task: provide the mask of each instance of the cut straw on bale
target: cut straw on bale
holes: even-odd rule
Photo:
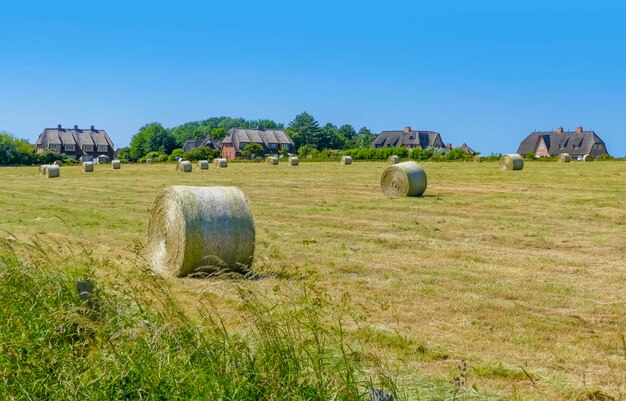
[[[391,197],[420,196],[424,193],[427,187],[427,179],[426,174],[422,167],[417,163],[413,161],[408,161],[387,167],[384,171],[381,177],[381,189],[384,194]]]
[[[350,165],[352,164],[352,160],[351,156],[342,156],[341,161],[342,165]]]
[[[243,272],[248,271],[252,263],[255,243],[255,231],[253,218],[246,198],[242,191],[235,187],[200,187],[174,186],[162,190],[156,197],[153,203],[149,224],[148,241],[148,253],[150,265],[155,271],[175,276],[183,276],[196,272],[208,272],[224,270]]]
[[[121,167],[121,161],[116,159],[115,159],[111,161],[112,169],[120,169]]]
[[[594,161],[594,156],[590,154],[585,154],[583,157],[583,161],[586,162],[590,162]]]
[[[484,157],[480,155],[477,155],[473,156],[473,161],[476,162],[482,163],[484,161]]]
[[[209,164],[208,160],[199,160],[198,163],[198,168],[201,170],[208,170],[209,168]]]
[[[558,155],[557,160],[558,162],[562,162],[567,163],[571,162],[571,157],[569,154],[565,153],[562,153]]]
[[[299,159],[296,157],[290,157],[288,162],[289,166],[298,166],[299,164]]]
[[[187,161],[181,161],[183,162],[178,162],[176,166],[176,171],[179,172],[192,172],[192,166],[191,162]]]
[[[60,167],[57,165],[48,165],[46,169],[46,170],[45,174],[47,178],[55,178],[60,177]]]
[[[506,170],[511,171],[522,170],[524,166],[524,161],[521,155],[517,154],[506,154],[501,157],[499,161],[499,166],[501,170],[506,171]]]
[[[82,165],[82,171],[85,172],[93,172],[94,170],[94,166],[93,162],[83,162]]]
[[[272,165],[278,165],[279,163],[279,159],[276,157],[268,157],[267,160],[267,164]]]
[[[388,163],[392,165],[394,164],[398,164],[400,162],[400,158],[399,157],[395,155],[392,155],[388,157]]]
[[[61,160],[57,160],[52,164],[59,166],[59,167],[63,166],[63,162]]]

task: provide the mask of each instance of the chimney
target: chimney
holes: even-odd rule
[[[411,128],[410,126],[406,126],[405,128],[404,126],[403,133],[406,134],[407,134],[411,132]]]
[[[451,150],[452,150],[452,144],[450,143],[446,145],[446,149]]]
[[[578,134],[582,134],[583,132],[583,128],[584,127],[580,126],[576,128],[576,133]]]
[[[76,125],[74,125],[74,130],[78,131],[76,130],[78,130],[78,126]]]
[[[91,131],[95,131],[94,125],[91,125],[90,128]]]
[[[57,125],[57,130],[60,130],[58,131],[62,130],[62,125],[60,124]]]
[[[558,134],[562,134],[563,132],[563,127],[559,127],[556,129],[556,133]]]

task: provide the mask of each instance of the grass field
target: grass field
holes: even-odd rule
[[[461,361],[467,362],[466,387],[509,400],[626,400],[626,162],[527,163],[522,172],[501,172],[495,163],[423,163],[430,185],[422,198],[386,199],[379,189],[379,178],[387,163],[357,161],[349,167],[334,163],[302,163],[298,166],[234,163],[223,169],[176,174],[174,165],[122,165],[121,171],[98,165],[94,173],[82,173],[79,167],[62,167],[59,179],[47,179],[37,174],[37,167],[0,168],[0,229],[3,235],[86,248],[96,257],[122,269],[135,269],[145,241],[151,202],[159,189],[172,185],[233,185],[241,188],[249,198],[257,231],[255,270],[263,279],[170,279],[176,296],[191,308],[200,303],[218,306],[237,328],[238,289],[244,287],[282,303],[284,290],[313,282],[338,315],[351,316],[344,326],[348,340],[358,343],[362,353],[381,360],[397,375],[399,386],[410,392],[416,383],[453,381]]]

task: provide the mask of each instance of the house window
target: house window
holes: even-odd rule
[[[83,145],[83,151],[88,152],[93,152],[93,145]]]
[[[66,144],[65,146],[64,144],[65,151],[71,151],[71,152],[75,151],[75,144]]]
[[[540,142],[539,149],[544,149],[544,145],[545,144],[541,143]]]
[[[281,148],[285,148],[285,149],[289,148],[289,144],[281,144]]]
[[[106,145],[98,145],[97,148],[97,152],[102,153],[106,153],[108,150],[108,146]]]
[[[603,147],[603,145],[601,144],[597,144],[597,148],[600,149],[604,148]]]
[[[243,148],[248,144],[244,142],[240,142],[240,148],[244,149]]]
[[[277,149],[278,145],[279,144],[274,143],[270,143],[269,146],[270,149]]]
[[[61,151],[61,145],[59,144],[50,144],[49,147],[49,149],[59,152]]]

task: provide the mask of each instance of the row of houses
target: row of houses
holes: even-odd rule
[[[89,129],[80,129],[76,124],[72,130],[58,125],[57,128],[46,128],[40,135],[36,143],[37,153],[50,149],[62,153],[71,158],[82,160],[111,160],[115,153],[113,142],[106,132],[93,126]],[[547,157],[567,153],[576,159],[588,154],[598,157],[608,153],[605,142],[593,131],[585,131],[581,126],[574,131],[566,131],[562,128],[558,128],[554,131],[533,132],[520,143],[517,153],[524,155],[534,154],[538,157]],[[285,148],[290,154],[295,152],[294,142],[284,130],[262,128],[232,128],[222,141],[212,139],[209,134],[205,139],[185,141],[183,149],[186,153],[198,147],[207,147],[220,150],[223,157],[231,160],[239,156],[247,144],[254,143],[261,145],[266,154],[276,154]],[[410,149],[444,148],[452,150],[452,145],[443,141],[439,132],[415,130],[407,126],[402,130],[382,131],[370,145],[374,148],[403,147]],[[466,153],[472,155],[477,153],[464,142],[460,148]]]

